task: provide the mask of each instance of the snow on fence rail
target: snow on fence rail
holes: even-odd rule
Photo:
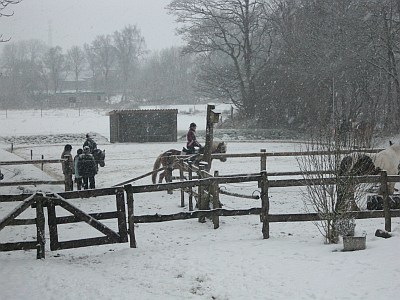
[[[271,154],[264,151],[250,155],[261,157],[261,172],[247,175],[238,174],[223,176],[216,176],[206,175],[202,169],[199,173],[199,178],[183,181],[137,186],[127,185],[109,188],[59,193],[24,195],[0,195],[0,202],[20,201],[21,204],[0,221],[0,230],[8,226],[36,224],[37,230],[37,241],[0,244],[0,251],[31,249],[37,249],[37,258],[44,258],[45,254],[44,245],[44,218],[43,207],[47,207],[50,238],[50,250],[73,248],[112,243],[129,242],[131,248],[136,248],[135,229],[134,223],[145,223],[158,222],[196,218],[200,221],[206,217],[211,217],[214,223],[214,228],[219,228],[219,216],[260,215],[260,220],[263,224],[262,229],[263,239],[269,239],[269,223],[275,222],[319,221],[328,218],[315,213],[293,214],[269,214],[269,204],[268,189],[278,187],[303,186],[310,184],[309,180],[299,179],[269,180],[266,168],[266,157]],[[167,215],[134,215],[134,199],[142,193],[169,191],[176,189],[186,190],[198,187],[198,195],[206,195],[213,202],[213,209],[203,209],[202,202],[198,211],[183,212]],[[230,210],[218,207],[219,185],[229,183],[241,183],[243,182],[257,182],[261,190],[261,200],[260,207]],[[85,222],[104,234],[102,237],[58,242],[57,224]],[[103,212],[88,214],[70,204],[65,200],[103,196],[115,194],[117,210],[113,212]],[[383,211],[356,211],[351,213],[356,219],[375,218],[385,218],[385,229],[391,232],[391,217],[400,217],[400,210],[391,210],[389,206],[389,196],[386,192],[383,196],[384,207]],[[387,176],[386,172],[381,172],[381,175],[353,177],[356,183],[377,183],[400,182],[400,176]],[[36,219],[16,219],[19,215],[29,207],[36,208]],[[113,231],[99,221],[99,220],[116,218],[118,222],[118,232]],[[54,206],[60,206],[69,211],[74,216],[62,217],[56,217]],[[336,184],[336,177],[314,179],[312,184]],[[297,152],[273,153],[274,156],[302,155]],[[223,154],[226,157],[242,157],[247,154]],[[275,172],[273,176],[279,176],[279,172]],[[281,174],[290,175],[289,171]],[[222,155],[213,155],[214,158]]]

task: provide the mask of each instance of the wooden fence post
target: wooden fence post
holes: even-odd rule
[[[48,221],[50,240],[50,250],[54,251],[59,249],[58,233],[55,206],[52,200],[48,198],[47,202],[48,220]]]
[[[45,257],[45,222],[42,199],[37,198],[36,201],[36,218],[37,238],[37,246],[36,244],[37,252],[37,259],[44,259]]]
[[[267,163],[266,149],[262,149],[260,150],[261,154],[261,172],[264,171],[266,171],[266,161]]]
[[[387,178],[387,173],[386,171],[382,171],[380,172],[381,180],[381,188],[383,200],[383,207],[385,219],[385,229],[386,231],[391,232],[391,214],[390,210],[389,201],[390,200],[388,187]]]
[[[193,189],[191,186],[189,189],[189,211],[193,211]],[[189,171],[188,178],[190,182],[193,178],[192,162],[190,161],[188,163],[189,167]]]
[[[44,168],[44,164],[42,161],[41,165],[41,169],[43,172]],[[42,160],[44,160],[44,155],[41,156]]]
[[[220,208],[219,195],[219,188],[218,183],[214,183],[212,186],[213,207],[214,210]],[[215,229],[219,228],[219,216],[218,212],[214,212],[213,216],[213,220],[214,228]],[[214,171],[214,177],[218,177],[219,176],[219,172],[218,171]],[[211,194],[211,191],[210,192]]]
[[[118,188],[116,194],[117,217],[118,221],[118,229],[120,237],[120,242],[128,242],[128,236],[126,220],[126,214],[124,196],[124,192],[123,188]]]
[[[203,210],[207,209],[206,207],[206,203],[204,193],[204,186],[201,184],[199,184],[198,187],[198,197],[197,201],[198,207],[199,210]],[[198,171],[199,179],[203,178],[202,177],[202,173],[200,172],[204,171],[205,167],[205,164],[199,164],[199,173]],[[198,222],[204,223],[205,221],[205,217],[203,214],[199,214]]]
[[[185,205],[185,193],[183,188],[182,187],[180,191],[181,193],[181,207],[184,207]],[[180,180],[183,181],[184,181],[184,176],[182,167],[180,169],[179,167],[180,176]],[[182,166],[183,166],[183,161],[184,160],[180,159],[179,164]]]
[[[167,165],[166,172],[165,176],[166,182],[172,182],[172,178],[173,164],[174,163],[173,160],[172,154],[171,152],[167,152]],[[172,189],[168,189],[167,193],[169,194],[173,194],[173,193]]]
[[[261,188],[261,203],[262,201],[261,213],[260,217],[263,224],[262,227],[263,239],[268,239],[269,237],[269,207],[268,188],[268,184],[267,175],[266,171],[262,171],[260,176],[262,176],[260,184]]]
[[[135,237],[134,226],[134,203],[133,190],[131,185],[126,185],[124,188],[126,192],[127,196],[128,217],[129,230],[130,242],[130,247],[132,248],[136,248],[137,246]]]

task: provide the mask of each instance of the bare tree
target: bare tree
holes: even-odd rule
[[[115,48],[112,42],[112,35],[101,35],[96,38],[92,43],[92,48],[94,53],[96,57],[96,60],[99,65],[101,73],[103,80],[103,84],[106,94],[107,100],[109,100],[110,94],[110,73],[115,64],[116,58],[116,53]]]
[[[67,51],[67,63],[72,70],[75,76],[75,86],[76,92],[78,92],[79,86],[79,76],[84,69],[85,65],[85,53],[77,46],[73,46],[72,48]]]
[[[140,56],[145,53],[145,41],[141,34],[140,30],[137,26],[129,25],[120,31],[116,31],[113,36],[114,43],[118,60],[119,69],[121,73],[122,85],[122,101],[127,101],[127,93],[128,83],[132,78],[134,69],[137,68],[138,61]]]
[[[174,102],[189,103],[186,101],[191,101],[195,102],[196,98],[193,89],[195,82],[195,67],[196,63],[193,55],[188,54],[184,55],[181,52],[181,48],[175,47],[153,52],[142,61],[139,73],[135,80],[136,84],[135,93],[136,97],[158,102],[165,102],[174,103]]]
[[[49,76],[53,85],[53,90],[55,94],[59,88],[61,88],[60,82],[61,84],[62,75],[65,68],[65,58],[62,52],[62,48],[59,46],[55,46],[57,47],[50,48],[45,55],[44,60],[43,60],[45,65],[49,72]]]
[[[259,94],[257,92],[255,81],[260,72],[268,62],[270,57],[272,44],[270,23],[265,17],[266,1],[258,0],[174,0],[167,7],[171,13],[175,15],[182,26],[178,31],[186,42],[185,52],[202,54],[214,63],[215,53],[220,53],[228,58],[234,75],[234,79],[239,89],[239,96],[232,99],[237,107],[249,118],[254,117],[256,113]],[[229,90],[233,83],[225,81],[221,76],[219,80],[223,89]]]
[[[92,89],[95,90],[97,89],[97,82],[100,70],[100,68],[97,57],[94,50],[91,45],[87,44],[84,44],[83,48],[84,46],[85,59],[87,63],[88,67],[91,72],[92,78]]]
[[[357,155],[343,155],[343,150],[347,150],[355,144],[353,139],[350,144],[345,147],[338,134],[329,130],[321,129],[318,131],[314,132],[305,147],[310,154],[306,156],[298,157],[298,163],[300,168],[303,173],[303,177],[308,183],[306,192],[303,195],[305,210],[309,212],[315,212],[324,220],[319,222],[314,223],[317,227],[328,243],[338,243],[339,234],[350,235],[351,227],[355,228],[352,211],[358,211],[360,207],[366,206],[364,199],[365,195],[364,191],[368,185],[356,185],[355,178],[358,170],[352,168],[353,160],[357,160]],[[323,181],[327,179],[335,179],[327,184]],[[326,153],[323,155],[318,153]]]
[[[10,5],[14,5],[19,3],[23,0],[0,0],[0,17],[9,17],[13,16],[14,12],[7,13],[6,8]],[[6,42],[10,40],[11,38],[4,39],[2,34],[0,34],[0,42]]]
[[[4,45],[1,59],[2,65],[2,80],[7,82],[6,86],[0,90],[0,93],[4,94],[8,102],[7,105],[25,105],[30,100],[38,101],[41,96],[41,92],[43,85],[40,74],[41,66],[41,59],[47,48],[44,43],[38,40],[27,40],[14,43],[8,43]]]

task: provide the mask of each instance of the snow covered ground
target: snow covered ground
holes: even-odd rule
[[[352,252],[342,252],[343,244],[326,245],[316,227],[310,222],[284,223],[271,223],[270,239],[263,241],[259,216],[240,216],[236,217],[221,217],[220,228],[215,231],[211,222],[198,223],[196,219],[137,225],[136,230],[137,249],[130,249],[128,243],[55,251],[50,251],[47,244],[46,259],[36,261],[36,251],[0,252],[0,299],[141,299],[398,299],[400,292],[400,265],[398,257],[400,246],[400,219],[392,219],[393,237],[385,240],[374,236],[375,229],[384,228],[384,219],[357,220],[356,231],[367,233],[367,250]],[[75,151],[83,144],[85,132],[94,132],[100,148],[106,149],[106,167],[102,168],[96,178],[96,187],[108,187],[150,171],[157,156],[170,148],[180,149],[184,143],[135,143],[109,144],[109,120],[105,110],[69,110],[59,111],[0,111],[0,161],[23,159],[38,158],[57,159],[66,143],[71,143]],[[188,211],[188,207],[180,208],[180,193],[176,190],[171,196],[166,193],[148,193],[135,196],[135,214],[166,214]],[[62,179],[61,168],[58,164],[45,165],[44,173],[34,166],[1,166],[5,181]],[[270,191],[271,213],[304,213],[300,188],[277,188]],[[299,150],[299,144],[292,142],[278,142],[260,141],[246,142],[228,141],[228,153],[250,153],[265,149],[269,152]],[[254,173],[259,171],[260,163],[256,158],[241,159],[233,158],[224,163],[214,160],[213,168],[222,174]],[[36,239],[36,228],[31,226],[7,227],[0,232],[0,243]],[[179,107],[178,130],[184,131],[193,120],[201,130],[205,125],[205,110],[198,105],[196,114],[187,113],[193,106]],[[114,197],[100,197],[71,202],[88,212],[108,211],[114,209]],[[84,224],[77,223],[60,226],[59,232],[62,240],[99,236]],[[268,158],[268,171],[292,171],[298,169],[296,159],[288,157]],[[226,209],[260,207],[259,200],[241,199],[220,195]],[[0,187],[0,193],[7,194],[38,189],[48,191],[63,191],[63,186],[26,186],[18,188]],[[225,185],[225,190],[250,195],[260,192],[255,183]],[[0,219],[8,214],[17,204],[0,203]],[[150,184],[150,177],[136,181],[135,185]],[[116,221],[108,220],[105,224],[116,230]],[[34,217],[34,210],[23,213],[22,217]],[[11,142],[15,151],[10,152]]]

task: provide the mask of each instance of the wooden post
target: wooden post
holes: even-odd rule
[[[203,210],[207,209],[205,207],[204,187],[201,183],[198,187],[198,202],[197,200],[199,210]],[[204,164],[199,164],[199,169],[200,171],[198,173],[200,180],[202,175],[201,173],[202,169],[203,171],[205,166]],[[200,223],[204,223],[205,221],[205,217],[203,214],[199,214],[198,220]]]
[[[41,165],[41,169],[43,172],[44,168],[44,164],[42,161]],[[44,155],[40,156],[42,157],[42,160],[44,160]]]
[[[183,188],[182,187],[180,191],[181,193],[181,207],[184,207],[185,205],[185,193]],[[184,177],[183,170],[182,168],[179,168],[180,176],[180,180],[183,181],[184,181]],[[182,165],[183,165],[183,161],[184,160],[180,159],[179,164]]]
[[[33,150],[31,148],[30,153],[31,160],[33,160]]]
[[[50,250],[53,251],[58,250],[59,248],[58,234],[57,225],[56,215],[55,206],[52,200],[48,198],[47,202],[48,220],[48,221],[50,240]]]
[[[124,187],[127,195],[128,218],[129,233],[130,239],[130,247],[132,248],[136,248],[137,246],[135,237],[134,226],[134,199],[133,195],[132,186],[128,185]]]
[[[189,211],[193,211],[193,189],[191,186],[189,189]],[[189,165],[189,173],[188,178],[190,182],[193,178],[192,162],[189,161],[188,163]]]
[[[268,184],[267,175],[266,171],[262,171],[260,176],[262,176],[260,184],[261,188],[261,203],[262,201],[261,213],[260,217],[263,224],[262,227],[263,239],[268,239],[269,237],[269,207],[268,188]]]
[[[36,202],[36,218],[37,238],[37,246],[36,244],[37,250],[37,259],[44,259],[45,257],[45,221],[43,208],[43,204],[41,199],[37,199]]]
[[[385,171],[381,171],[380,174],[381,178],[380,182],[381,186],[381,190],[383,199],[383,207],[385,219],[385,230],[389,232],[391,232],[391,215],[389,203],[390,198],[389,197],[389,192],[387,182],[387,172]]]
[[[220,208],[219,193],[219,188],[218,183],[214,183],[212,186],[213,207],[213,209],[217,209]],[[218,213],[214,213],[213,218],[214,229],[220,228],[219,227],[219,215]],[[214,171],[214,177],[218,177],[219,176],[219,172],[218,171]]]
[[[266,155],[266,149],[262,149],[260,150],[261,154],[261,172],[264,171],[266,171],[267,156]]]
[[[211,167],[211,156],[212,152],[213,136],[213,127],[215,123],[218,123],[220,114],[212,111],[216,107],[213,105],[207,105],[207,109],[206,130],[206,139],[205,143],[203,161],[207,162],[208,166],[207,166],[206,170],[209,171]]]
[[[124,196],[124,192],[123,188],[119,188],[117,189],[116,198],[117,213],[119,236],[120,234],[120,242],[128,242],[128,236],[126,220],[126,214]]]
[[[172,182],[172,178],[173,164],[173,159],[172,154],[171,152],[167,152],[167,165],[166,172],[165,176],[166,182]],[[168,194],[173,194],[173,190],[172,189],[168,189]]]

